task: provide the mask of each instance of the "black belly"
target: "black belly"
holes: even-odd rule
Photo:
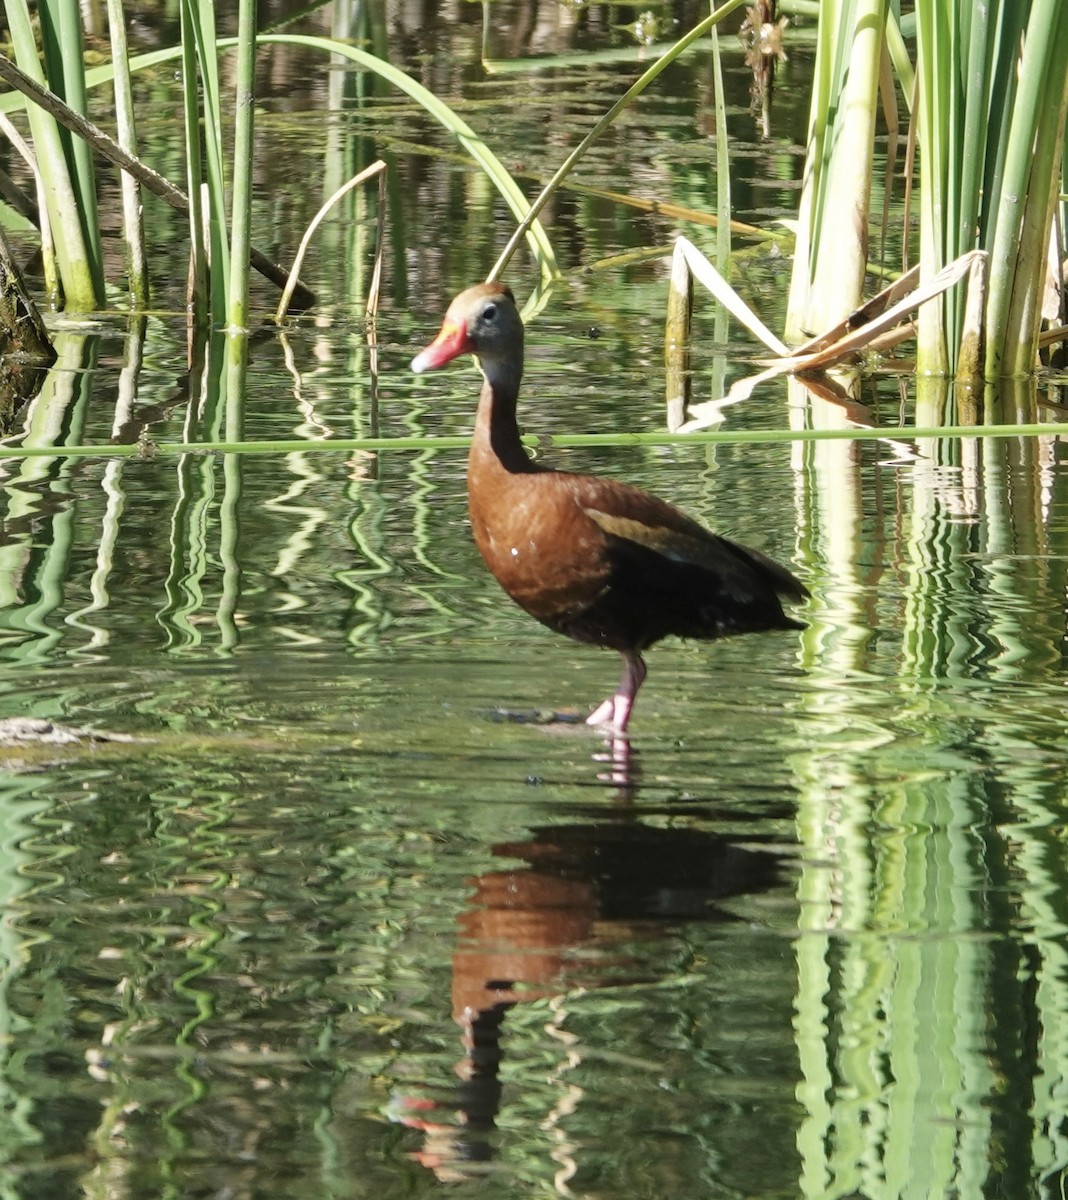
[[[620,650],[640,650],[669,635],[709,640],[744,633],[776,629],[802,629],[805,625],[785,615],[773,582],[758,569],[717,572],[700,565],[675,560],[633,542],[614,548],[611,575],[596,600],[584,607],[549,614],[534,613],[544,624],[581,642],[601,645]]]

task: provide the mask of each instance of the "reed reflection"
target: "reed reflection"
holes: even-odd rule
[[[1055,437],[921,438],[911,458],[864,461],[860,447],[829,443],[797,451],[799,520],[813,549],[815,601],[804,641],[808,699],[798,734],[799,923],[795,1033],[802,1078],[796,1094],[807,1112],[796,1133],[802,1164],[799,1194],[821,1200],[859,1195],[1053,1195],[1065,1156],[1056,1091],[1064,1087],[1063,853],[1055,834],[1063,807],[1063,662],[1066,535],[1064,484]],[[968,419],[975,402],[939,380],[917,385],[916,425]],[[981,398],[987,418],[1035,416],[1033,387]],[[811,422],[845,424],[841,412],[813,403]]]

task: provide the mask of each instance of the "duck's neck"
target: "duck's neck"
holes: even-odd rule
[[[530,473],[538,470],[523,447],[516,418],[516,408],[522,371],[521,366],[498,362],[482,362],[484,381],[478,406],[471,452],[471,463],[479,462],[483,467],[492,464],[511,474]]]

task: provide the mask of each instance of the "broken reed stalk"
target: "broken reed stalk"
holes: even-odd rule
[[[665,329],[665,357],[666,421],[668,430],[674,432],[684,424],[692,395],[691,360],[691,322],[693,306],[693,275],[677,242],[672,257]]]
[[[384,212],[383,192],[386,164],[381,160],[377,160],[336,190],[322,205],[309,224],[302,237],[289,274],[289,280],[283,292],[276,310],[274,319],[279,325],[284,321],[287,314],[294,288],[298,286],[300,272],[313,235],[330,210],[345,194],[376,175],[380,176],[378,246],[372,283],[376,312],[378,291],[381,275],[382,220]]]
[[[674,376],[668,393],[669,427],[680,432],[693,432],[721,419],[722,407],[747,398],[758,384],[784,374],[796,374],[826,370],[876,346],[884,347],[913,334],[911,315],[927,302],[939,296],[969,274],[975,297],[969,297],[969,307],[980,304],[982,283],[985,276],[985,251],[974,250],[961,256],[918,289],[913,286],[920,272],[916,267],[823,334],[800,347],[789,349],[770,331],[701,252],[684,238],[678,237],[675,246],[668,306],[673,338],[677,338],[681,325],[679,315],[687,287],[695,277],[776,356],[777,361],[765,370],[737,381],[725,397],[693,406],[690,410],[691,420],[675,426],[679,390]],[[673,371],[682,370],[684,347],[670,345]]]

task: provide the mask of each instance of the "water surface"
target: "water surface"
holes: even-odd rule
[[[264,97],[263,136],[289,152],[263,158],[260,227],[288,244],[319,200],[306,186],[357,134],[393,154],[398,185],[374,377],[360,314],[370,252],[369,212],[357,204],[329,230],[312,268],[323,303],[288,335],[256,340],[241,422],[247,440],[306,440],[306,449],[264,454],[151,454],[151,444],[217,440],[228,416],[217,386],[187,384],[178,254],[157,259],[162,309],[139,344],[118,323],[63,336],[61,364],[28,421],[27,443],[100,445],[99,456],[5,459],[0,494],[0,713],[137,739],[9,749],[0,781],[0,1075],[4,1193],[12,1196],[307,1196],[518,1195],[899,1197],[1061,1194],[1065,1158],[1064,602],[1068,556],[1068,467],[1058,438],[902,438],[917,397],[889,374],[862,385],[867,414],[776,384],[727,414],[727,431],[882,421],[896,440],[547,449],[556,465],[617,475],[670,497],[716,529],[791,563],[813,591],[804,632],[654,649],[627,756],[581,722],[617,679],[615,657],[559,640],[512,608],[483,570],[466,529],[463,449],[338,451],[337,437],[466,434],[479,378],[466,366],[415,380],[405,364],[433,332],[452,292],[486,272],[509,220],[465,165],[406,148],[447,142],[408,107],[368,86],[327,111],[326,83],[302,59],[281,60]],[[662,429],[664,259],[568,277],[532,323],[523,422],[534,435]],[[428,38],[390,25],[391,43],[496,143],[540,172],[636,71],[633,63],[489,76],[476,65],[480,30],[462,14]],[[589,164],[590,179],[712,207],[704,58],[693,58]],[[806,51],[800,40],[784,66],[771,140],[757,139],[740,55],[733,60],[741,219],[765,223],[794,203]],[[568,270],[669,238],[674,225],[569,195],[546,218]],[[755,348],[741,335],[716,344],[712,313],[699,308],[698,398],[752,369]],[[740,284],[777,329],[788,265],[761,247],[739,261]],[[126,395],[122,437],[146,442],[142,456],[109,457],[117,396]],[[574,38],[611,49],[619,32],[595,21]],[[164,75],[145,83],[155,103],[174,102]],[[536,273],[522,260],[509,275],[524,296]],[[503,5],[502,38],[521,26]]]

